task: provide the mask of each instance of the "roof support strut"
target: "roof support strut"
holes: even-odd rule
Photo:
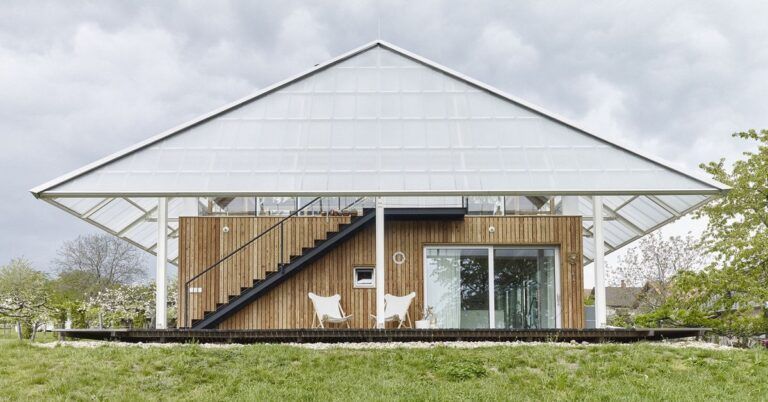
[[[167,248],[167,219],[168,207],[167,198],[161,196],[158,200],[157,217],[158,238],[156,248],[156,312],[155,329],[167,329],[167,301],[166,278]]]

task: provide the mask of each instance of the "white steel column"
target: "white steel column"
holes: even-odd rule
[[[494,247],[488,247],[488,284],[490,292],[489,293],[489,328],[494,329],[496,321],[495,314],[496,310],[495,305],[495,289],[494,285],[495,275],[494,252]]]
[[[385,283],[385,264],[384,221],[384,200],[381,196],[376,198],[375,235],[375,248],[376,264],[375,268],[376,290],[376,315],[377,319],[376,328],[384,328],[384,305]]]
[[[605,292],[604,254],[605,253],[603,231],[603,205],[601,196],[593,196],[593,224],[594,258],[593,262],[594,266],[595,318],[595,324],[596,328],[605,328],[607,319]]]
[[[157,219],[158,226],[156,252],[156,316],[155,329],[167,329],[167,301],[166,278],[167,248],[167,224],[168,220],[167,213],[167,199],[163,197],[158,198]]]

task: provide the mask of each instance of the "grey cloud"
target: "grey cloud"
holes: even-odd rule
[[[737,156],[741,150],[728,135],[735,130],[768,126],[764,95],[768,90],[768,25],[763,23],[768,6],[763,2],[714,3],[710,2],[508,2],[474,1],[354,1],[356,2],[240,1],[127,2],[53,1],[43,2],[5,1],[0,4],[0,131],[0,169],[4,193],[0,207],[0,263],[23,253],[44,269],[61,241],[93,229],[27,194],[29,188],[299,72],[381,35],[384,39],[569,118],[607,136],[618,139],[692,170],[700,161]]]

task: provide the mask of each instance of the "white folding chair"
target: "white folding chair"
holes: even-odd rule
[[[316,328],[316,322],[319,322],[319,328],[325,328],[325,323],[346,323],[348,329],[350,325],[349,321],[352,319],[352,315],[345,315],[340,303],[341,298],[338,294],[328,297],[319,296],[311,292],[307,294],[313,304],[315,312],[315,316],[313,316],[312,328]]]
[[[396,296],[389,294],[384,294],[384,322],[398,321],[398,328],[401,328],[407,324],[407,328],[412,328],[411,321],[408,311],[411,304],[416,295],[414,291],[405,296]],[[371,318],[373,321],[373,327],[376,327],[376,315],[371,314]]]

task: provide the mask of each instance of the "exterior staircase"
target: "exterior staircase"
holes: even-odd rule
[[[198,329],[214,328],[219,323],[276,286],[310,263],[334,248],[339,244],[356,233],[375,218],[375,208],[365,208],[362,215],[353,216],[349,223],[343,223],[339,225],[336,231],[327,232],[325,239],[316,239],[313,247],[304,247],[300,255],[291,255],[287,263],[278,263],[274,270],[267,271],[264,278],[253,279],[252,286],[241,288],[238,295],[230,295],[227,303],[217,303],[215,311],[205,311],[202,319],[191,319],[191,329]]]
[[[374,223],[376,212],[374,208],[364,208],[362,215],[353,216],[349,223],[339,224],[337,230],[327,232],[324,239],[315,239],[313,247],[304,247],[299,255],[291,255],[287,262],[277,264],[274,271],[267,271],[264,278],[254,279],[251,286],[241,288],[238,295],[230,295],[227,303],[217,303],[214,311],[205,311],[202,318],[192,319],[189,329],[212,329],[227,318],[248,305],[258,298],[333,249],[342,242],[348,239],[369,224]],[[454,220],[463,218],[466,213],[466,208],[392,208],[386,210],[386,218],[397,220],[442,219]],[[200,274],[198,276],[216,267],[222,262],[240,251],[246,246],[266,233],[279,228],[277,224],[223,258]],[[187,294],[190,282],[196,278],[192,277],[185,285]],[[293,216],[289,216],[282,221],[286,221]],[[189,318],[189,311],[184,315]]]

